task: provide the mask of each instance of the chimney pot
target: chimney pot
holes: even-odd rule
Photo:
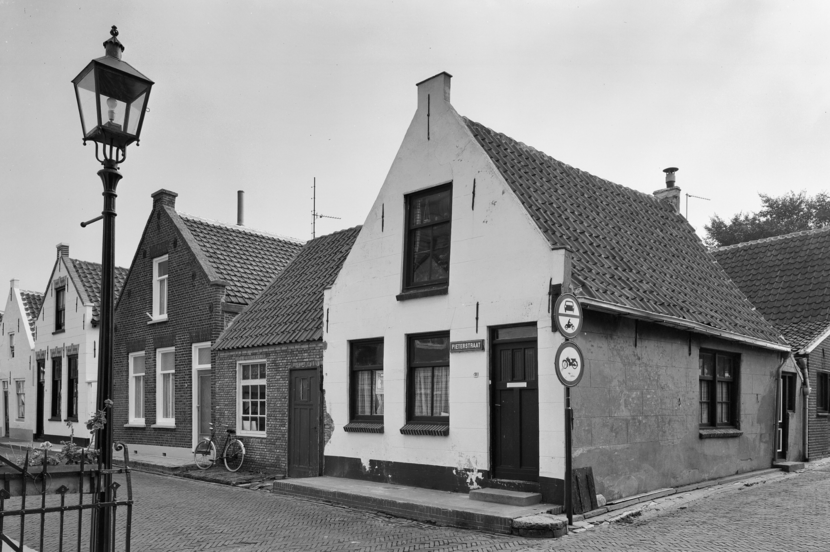
[[[675,187],[675,174],[679,169],[675,167],[670,167],[663,170],[666,175],[666,187],[658,190],[653,193],[656,198],[662,202],[666,203],[672,207],[675,212],[679,213],[680,207],[680,188]]]
[[[674,187],[676,179],[675,174],[679,169],[675,167],[670,167],[663,170],[664,173],[666,173],[666,187],[669,188]]]
[[[69,258],[69,244],[64,243],[60,243],[56,245],[57,253],[57,257],[60,258],[61,256]]]
[[[237,212],[237,226],[244,226],[244,190],[238,190],[237,195],[238,199]]]

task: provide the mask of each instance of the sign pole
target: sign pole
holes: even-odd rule
[[[570,401],[570,387],[565,387],[565,487],[564,491],[566,512],[569,525],[573,525],[572,474],[572,429],[573,413]]]

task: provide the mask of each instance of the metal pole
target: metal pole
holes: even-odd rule
[[[115,161],[107,159],[104,163],[104,168],[97,173],[103,182],[104,208],[102,212],[103,220],[103,233],[100,314],[98,379],[97,398],[97,410],[105,410],[105,400],[112,399],[113,387],[114,295],[116,188],[122,176],[118,171]],[[108,507],[97,510],[94,552],[111,552],[112,513]],[[105,427],[98,431],[99,469],[112,470],[113,433],[113,412],[109,410]],[[111,474],[105,473],[101,480],[103,489],[98,498],[99,502],[112,502]]]
[[[573,413],[570,401],[570,387],[565,387],[565,472],[565,506],[569,526],[573,524],[572,475],[572,433]]]

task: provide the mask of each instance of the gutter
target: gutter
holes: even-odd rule
[[[639,309],[612,304],[584,297],[578,297],[580,302],[583,306],[590,307],[598,311],[623,314],[636,318],[654,322],[685,330],[691,330],[703,334],[714,336],[763,348],[783,352],[790,352],[791,348],[786,345],[770,342],[719,329],[703,324],[679,318],[663,315],[659,315]]]

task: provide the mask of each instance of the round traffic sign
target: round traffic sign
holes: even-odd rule
[[[557,300],[554,307],[554,322],[557,329],[565,338],[571,339],[580,334],[583,324],[583,313],[581,305],[576,297],[572,294],[562,294]]]
[[[572,342],[563,342],[556,352],[555,361],[556,374],[562,384],[568,387],[575,387],[580,381],[584,373],[585,367],[583,354],[578,346]]]

